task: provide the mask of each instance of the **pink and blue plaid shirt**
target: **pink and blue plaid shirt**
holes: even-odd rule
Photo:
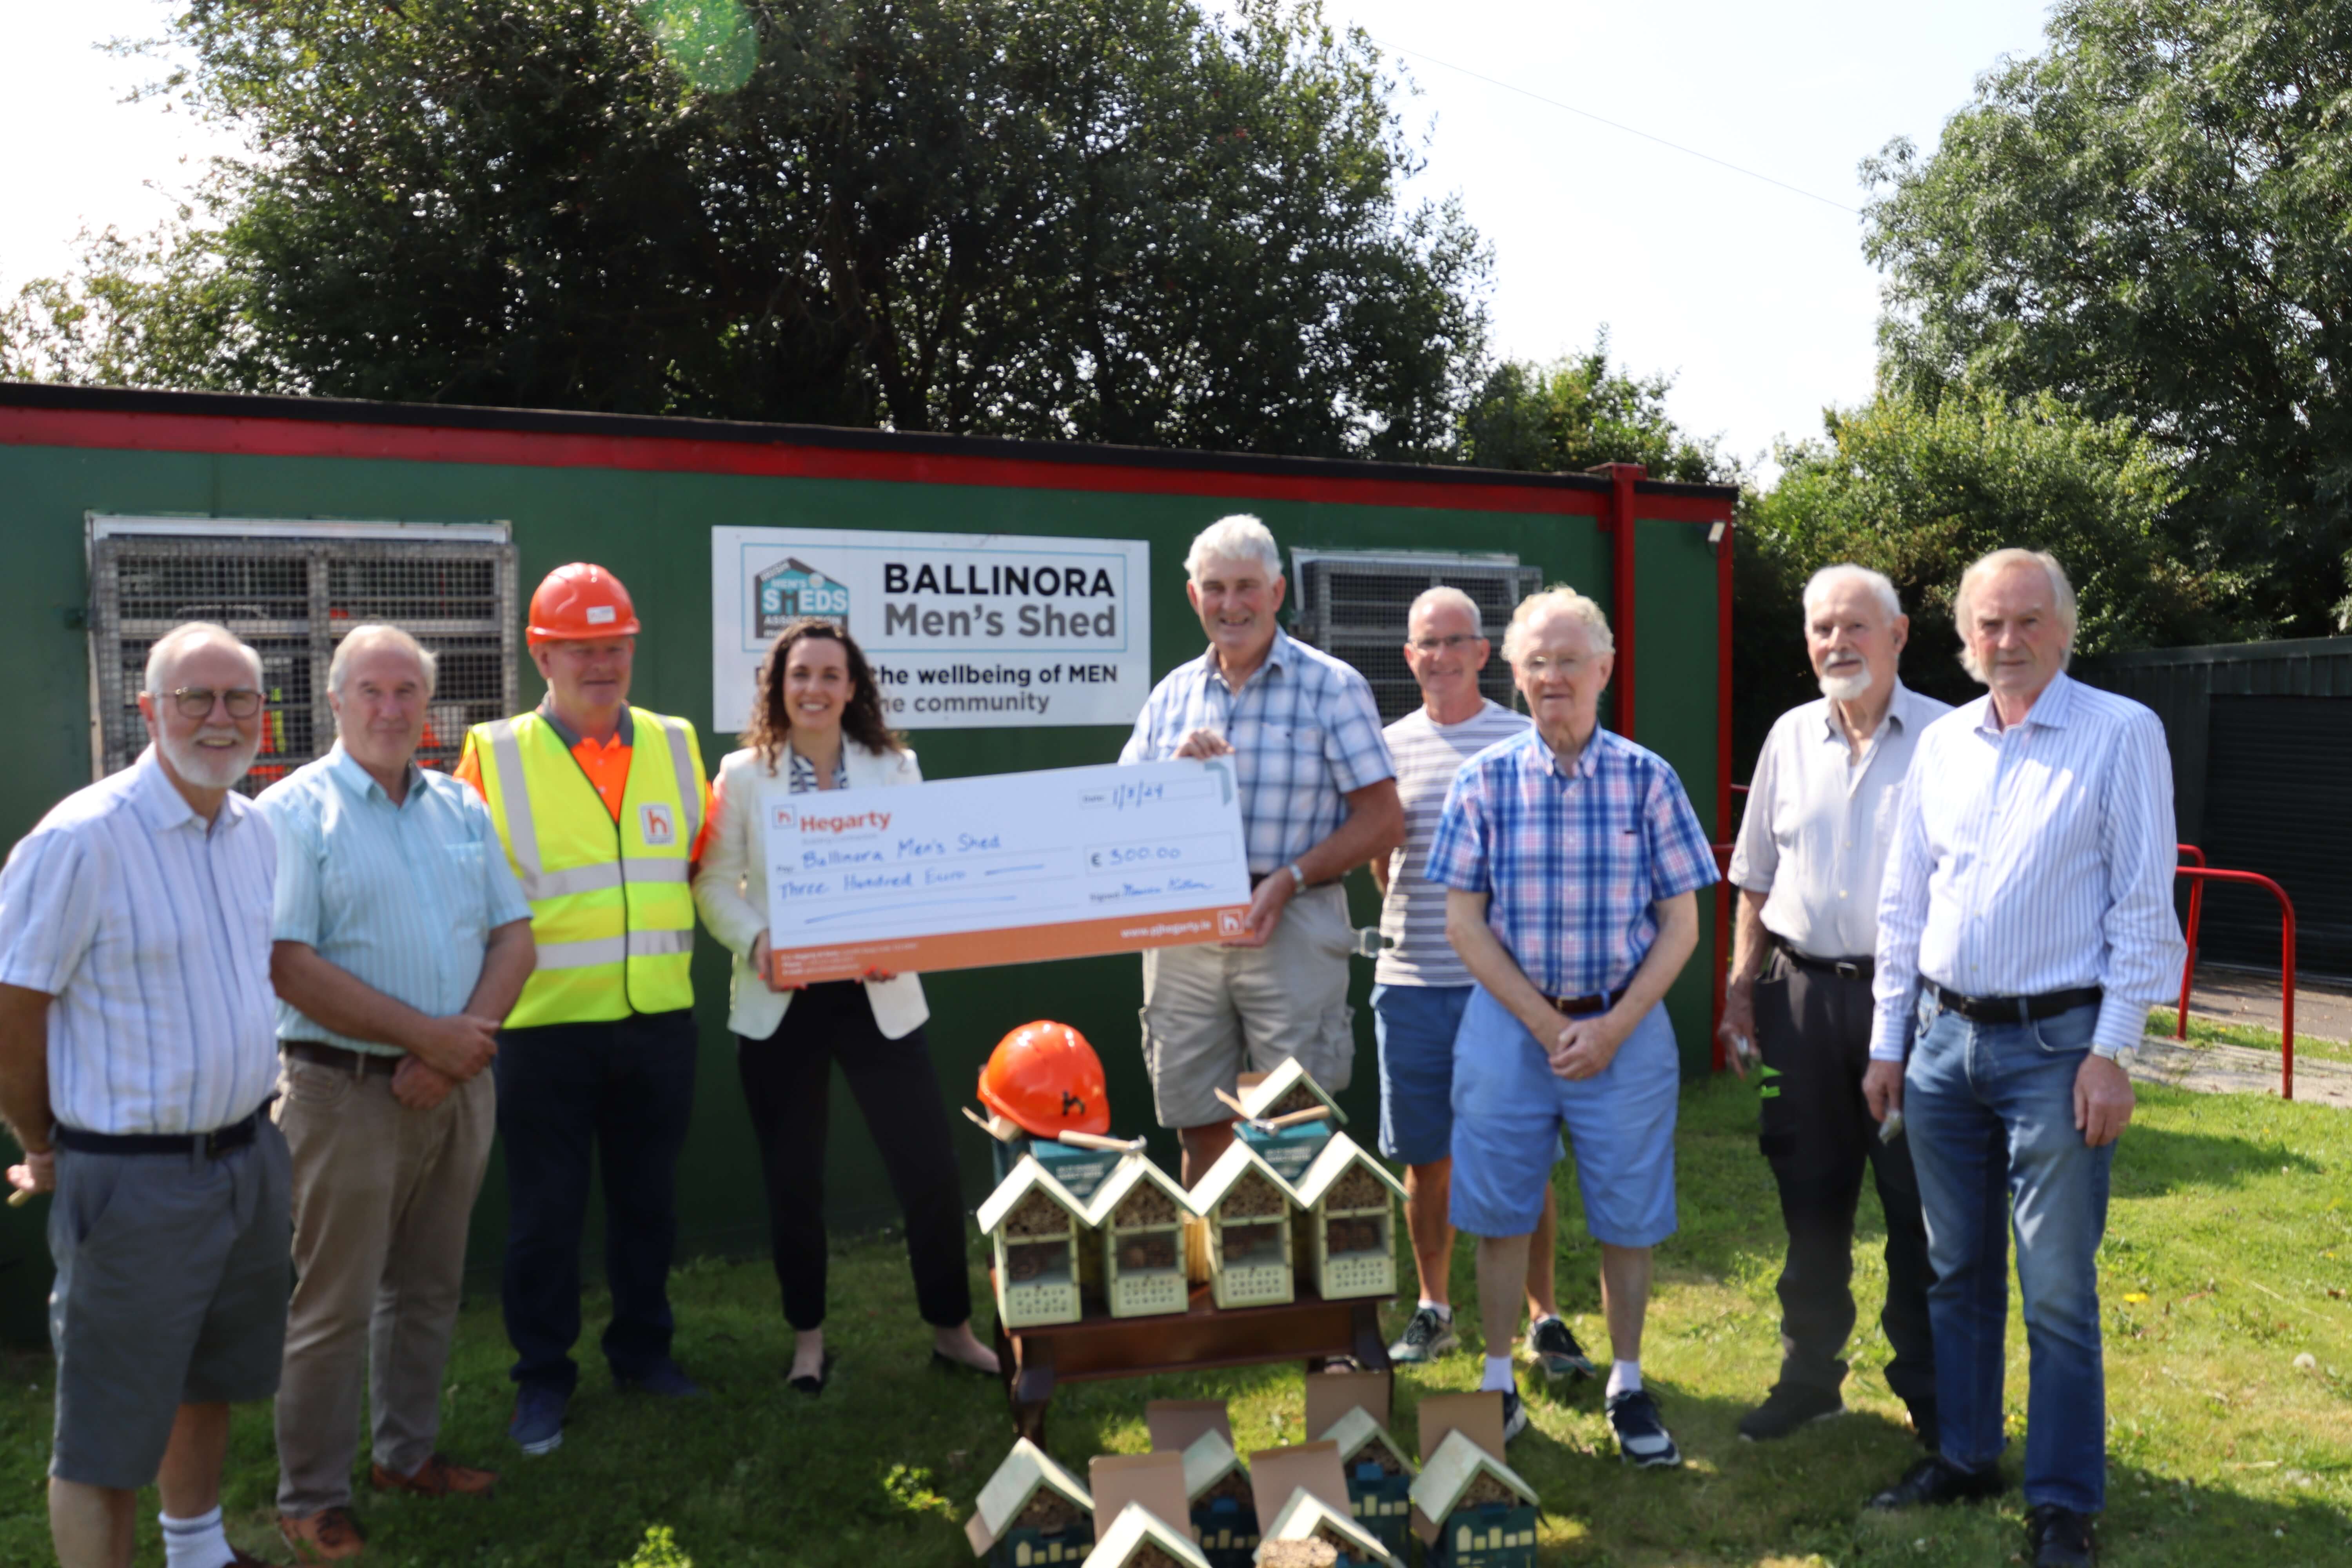
[[[1716,883],[1718,875],[1709,841],[1675,773],[1660,756],[1603,729],[1596,729],[1571,770],[1565,769],[1536,730],[1483,751],[1462,764],[1449,791],[1427,864],[1427,879],[1450,889],[1489,894],[1488,926],[1532,984],[1549,996],[1577,997],[1617,990],[1627,984],[1657,937],[1654,903]]]

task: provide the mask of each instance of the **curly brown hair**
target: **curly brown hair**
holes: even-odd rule
[[[782,686],[792,650],[800,642],[813,638],[831,639],[843,646],[853,689],[843,713],[842,729],[847,737],[876,754],[905,750],[903,737],[891,731],[884,721],[877,686],[870,667],[856,640],[839,625],[822,618],[802,617],[788,624],[780,633],[760,668],[751,712],[740,739],[758,753],[765,772],[773,776],[792,727]]]

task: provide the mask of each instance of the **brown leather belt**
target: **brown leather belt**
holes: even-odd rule
[[[1930,982],[1941,1007],[1976,1022],[2013,1024],[2043,1020],[2101,1001],[2104,991],[2095,986],[2075,988],[2027,996],[1970,996]]]
[[[1627,988],[1621,988],[1615,991],[1578,997],[1546,997],[1548,1001],[1556,1011],[1566,1016],[1584,1016],[1606,1012],[1626,994]]]
[[[404,1056],[361,1052],[320,1042],[302,1040],[281,1041],[281,1048],[288,1057],[352,1074],[373,1073],[389,1075],[394,1073]]]

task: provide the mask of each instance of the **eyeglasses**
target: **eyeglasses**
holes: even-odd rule
[[[183,718],[202,721],[212,714],[216,700],[226,707],[228,716],[234,720],[248,719],[258,713],[264,697],[258,689],[242,688],[222,690],[207,688],[181,688],[168,693]]]
[[[1422,637],[1413,639],[1410,645],[1416,650],[1425,654],[1454,650],[1479,638],[1471,634],[1454,634],[1441,637]]]

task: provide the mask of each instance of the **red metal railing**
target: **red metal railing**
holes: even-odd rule
[[[2175,1039],[2185,1042],[2187,1038],[2186,1025],[2193,982],[2204,885],[2203,879],[2191,879],[2186,934],[2186,951],[2181,983]],[[2206,867],[2209,863],[2201,849],[2195,845],[2180,844],[2176,847],[2179,858],[2197,868]]]
[[[2255,872],[2210,868],[2200,865],[2178,867],[2177,875],[2192,880],[2190,916],[2186,936],[2188,952],[2184,968],[2180,1022],[2177,1037],[2185,1038],[2186,1007],[2194,968],[2198,929],[2201,910],[2198,885],[2207,880],[2238,883],[2266,888],[2279,903],[2281,917],[2282,1012],[2282,1099],[2293,1100],[2295,916],[2290,897],[2274,879]]]

